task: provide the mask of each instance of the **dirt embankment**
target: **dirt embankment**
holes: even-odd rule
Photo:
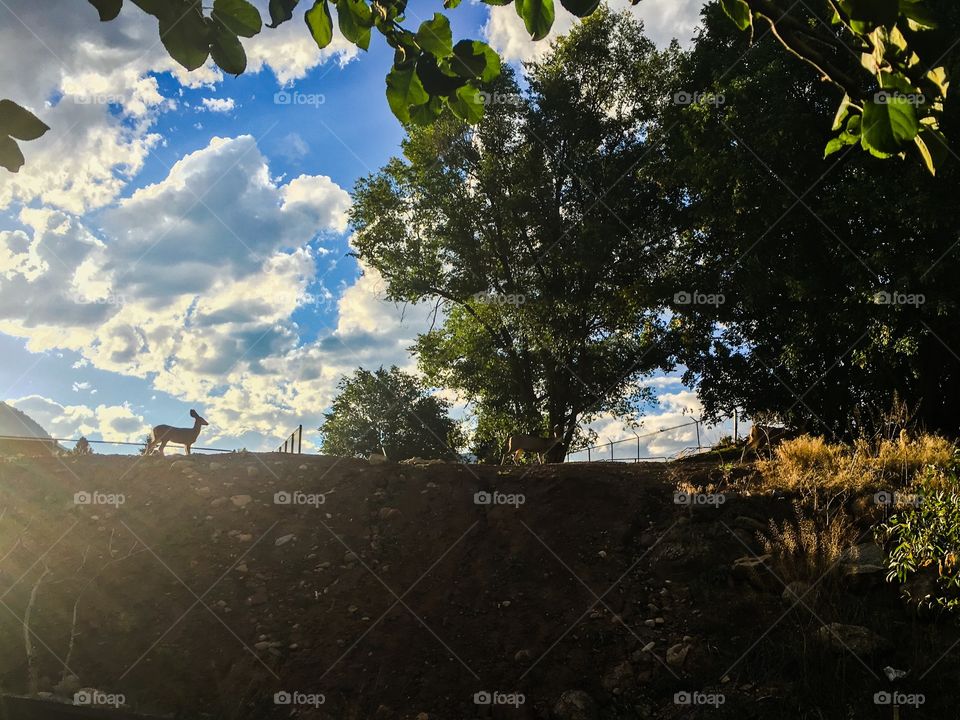
[[[732,562],[759,549],[754,535],[768,517],[788,515],[787,501],[729,493],[722,506],[676,506],[665,466],[577,465],[509,469],[441,464],[371,466],[364,461],[320,457],[240,454],[220,457],[43,459],[0,465],[0,682],[7,693],[120,701],[130,709],[179,717],[357,719],[557,718],[561,720],[678,717],[878,717],[872,694],[883,689],[880,667],[907,667],[928,651],[924,634],[946,649],[951,639],[905,618],[890,587],[849,588],[822,606],[785,611],[775,579],[739,578]],[[808,643],[824,622],[867,624],[895,642],[881,653],[840,653]],[[940,665],[921,682],[932,694],[924,711],[935,708],[937,678],[957,666],[952,660]],[[680,472],[707,479],[706,466],[690,465]]]

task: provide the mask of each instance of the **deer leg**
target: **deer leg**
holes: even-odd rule
[[[159,448],[159,454],[160,456],[164,456],[165,452],[164,453],[167,442],[166,438],[165,439],[161,441]]]
[[[191,453],[191,446],[188,444],[186,444],[185,447],[185,453],[186,455],[190,455]]]

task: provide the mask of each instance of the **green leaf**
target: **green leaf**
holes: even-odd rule
[[[413,124],[424,126],[432,124],[439,116],[443,108],[443,101],[438,97],[432,97],[426,104],[416,105],[410,108],[410,119]]]
[[[547,36],[553,24],[555,15],[553,0],[516,0],[516,7],[518,15],[523,19],[525,25],[533,40],[540,40]]]
[[[394,114],[402,123],[406,124],[410,122],[410,107],[426,103],[429,97],[414,69],[411,65],[410,67],[402,69],[393,68],[387,76],[386,81],[386,93],[388,102]]]
[[[936,29],[938,25],[934,16],[930,9],[930,3],[925,0],[900,0],[900,12],[908,19],[911,29],[915,30],[928,29]]]
[[[840,130],[849,113],[852,103],[849,95],[845,95],[838,109],[834,119],[832,130],[836,131]]]
[[[560,0],[563,7],[577,17],[586,17],[592,14],[599,6],[600,0]]]
[[[11,172],[17,173],[24,163],[24,157],[17,144],[12,138],[4,135],[0,135],[0,167],[4,167]]]
[[[453,9],[460,5],[461,0],[444,0],[443,5],[445,9]]]
[[[275,28],[281,24],[291,19],[295,8],[300,0],[270,0],[269,5],[269,11],[271,18],[271,23],[266,26],[270,28]]]
[[[452,70],[463,77],[471,79],[477,79],[484,83],[491,82],[499,76],[501,71],[501,62],[499,56],[489,45],[481,41],[463,40],[455,45],[450,65]]]
[[[213,30],[213,38],[210,48],[210,54],[214,61],[224,72],[234,75],[240,75],[245,71],[247,63],[246,55],[239,38],[224,26],[216,24]]]
[[[945,137],[937,130],[924,127],[914,139],[926,166],[931,175],[936,175],[936,171],[947,158],[950,151]]]
[[[119,14],[122,8],[122,0],[88,0],[88,2],[96,8],[98,12],[100,20],[104,22],[115,19]]]
[[[373,24],[372,13],[369,7],[364,0],[337,0],[338,25],[341,32],[347,40],[365,50],[369,49],[371,34],[371,28]]]
[[[146,13],[158,18],[172,16],[177,10],[179,6],[171,4],[165,0],[132,0],[133,3]]]
[[[417,44],[425,51],[438,58],[444,58],[450,56],[453,50],[452,34],[449,21],[443,14],[435,13],[432,19],[421,24],[416,35]]]
[[[483,0],[484,4],[495,6],[505,6],[511,4],[514,0]]]
[[[206,61],[209,54],[210,41],[202,13],[195,5],[184,15],[177,17],[160,17],[160,38],[171,57],[187,69],[194,70],[202,66]]]
[[[915,107],[909,103],[892,99],[888,102],[868,101],[864,106],[862,123],[861,142],[864,148],[879,157],[888,157],[901,151],[904,143],[912,141],[917,135],[920,129]]]
[[[736,25],[741,30],[745,30],[752,26],[752,14],[749,6],[745,0],[721,0],[721,6],[725,13]]]
[[[852,29],[856,32],[863,33],[868,33],[878,26],[891,27],[895,24],[900,12],[899,0],[838,0],[841,9],[848,15]]]
[[[8,135],[18,139],[28,141],[37,139],[48,131],[49,127],[35,116],[35,115],[19,105],[4,98],[0,103],[0,134]]]
[[[468,81],[451,71],[447,72],[439,66],[436,58],[428,53],[424,53],[419,56],[416,65],[416,71],[427,93],[433,96],[449,96]]]
[[[306,22],[314,39],[321,50],[328,46],[332,40],[333,32],[332,18],[327,0],[317,0],[313,7],[305,13],[305,18]]]
[[[480,92],[476,88],[469,85],[465,85],[457,90],[456,94],[448,99],[448,105],[455,114],[462,119],[471,124],[476,124],[481,120],[484,112],[484,102],[483,97]]]
[[[262,30],[262,21],[259,11],[246,0],[214,0],[212,17],[220,21],[224,26],[236,35],[249,38],[254,36]]]

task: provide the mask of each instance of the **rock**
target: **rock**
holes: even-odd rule
[[[403,514],[399,509],[391,507],[384,507],[379,510],[378,515],[379,519],[387,521],[399,518]]]
[[[80,680],[76,675],[68,674],[55,685],[53,689],[55,694],[64,697],[71,697],[81,688],[82,684]]]
[[[374,465],[381,465],[387,463],[388,461],[387,457],[381,454],[371,453],[367,458],[369,464]]]
[[[251,542],[253,539],[253,535],[249,533],[238,533],[233,537],[240,542]]]
[[[244,507],[252,501],[252,496],[243,494],[241,495],[231,496],[230,500],[235,507],[242,508]]]
[[[790,606],[797,604],[803,604],[810,606],[816,598],[816,591],[811,589],[811,584],[800,580],[791,582],[785,587],[781,597],[784,604]]]
[[[569,690],[563,693],[552,709],[555,720],[596,720],[598,716],[598,710],[595,701],[586,693],[580,690]]]
[[[252,606],[265,604],[269,599],[266,589],[261,587],[254,591],[252,595],[247,598],[247,604]]]
[[[416,717],[416,720],[430,720],[430,717],[428,713],[424,712],[420,712]]]
[[[890,642],[867,627],[837,623],[829,623],[821,627],[817,633],[818,639],[837,653],[850,652],[858,656],[867,656],[875,654],[890,647]]]
[[[525,649],[520,649],[522,650],[518,650],[514,657],[514,660],[519,663],[522,662],[528,662],[531,658],[531,654],[529,650]]]
[[[206,497],[210,495],[211,491],[209,487],[205,486],[201,487],[195,489],[195,492],[202,497]]]
[[[840,557],[841,562],[851,564],[884,565],[886,559],[882,548],[876,544],[871,542],[866,542],[844,550]]]
[[[633,667],[629,661],[624,661],[609,669],[601,680],[602,686],[608,691],[618,694],[623,690],[628,688],[632,684],[634,675]]]
[[[218,497],[211,501],[211,507],[217,508],[222,506],[228,502],[228,498],[224,497]]]
[[[841,555],[841,569],[846,581],[851,585],[851,589],[862,591],[882,584],[887,572],[885,555],[882,548],[874,543],[869,542],[857,545],[847,549]]]
[[[754,518],[746,516],[738,516],[733,523],[734,527],[740,528],[752,532],[768,532],[770,527],[766,524]]]
[[[277,538],[275,541],[275,546],[279,547],[295,539],[296,536],[293,534],[287,534]]]
[[[669,666],[675,669],[681,668],[686,660],[688,654],[691,648],[689,644],[680,642],[668,648],[666,655],[666,661]]]
[[[746,582],[759,589],[765,589],[769,584],[771,576],[766,568],[771,557],[768,553],[760,556],[746,556],[736,559],[731,568],[731,577],[739,581]]]

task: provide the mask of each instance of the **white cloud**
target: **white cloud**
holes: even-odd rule
[[[489,6],[488,19],[483,31],[488,41],[507,61],[525,61],[537,59],[549,50],[550,41],[568,32],[578,20],[557,3],[555,23],[548,37],[538,42],[532,41],[514,5]],[[660,46],[665,46],[676,37],[684,46],[689,44],[699,20],[699,13],[706,0],[645,0],[634,5],[627,0],[612,0],[608,3],[613,10],[627,9],[644,21],[647,35]]]
[[[124,442],[137,442],[143,439],[149,428],[142,415],[135,412],[128,404],[118,405],[106,405],[102,404],[92,408],[85,405],[65,405],[39,395],[32,395],[8,401],[10,405],[25,413],[38,423],[53,437],[71,439],[85,436],[89,439],[106,439]]]
[[[236,106],[234,98],[202,98],[202,103],[205,109],[210,112],[221,113],[228,113],[235,109]]]

